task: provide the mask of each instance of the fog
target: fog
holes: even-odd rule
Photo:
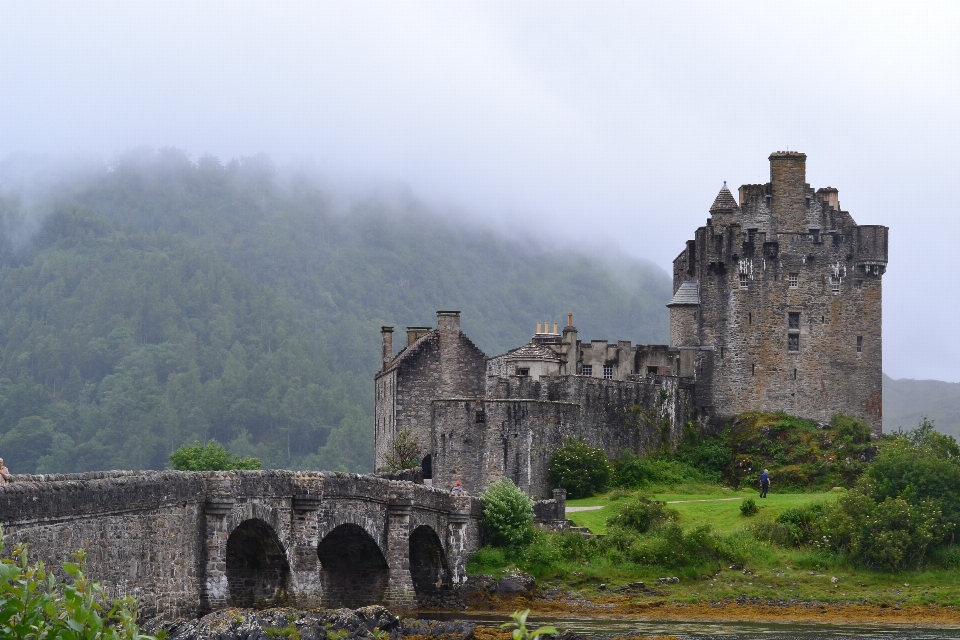
[[[892,376],[960,381],[960,343],[951,269],[960,222],[953,189],[960,167],[957,155],[960,105],[960,5],[952,3],[681,2],[373,3],[218,2],[0,3],[0,157],[83,158],[107,162],[129,148],[169,146],[225,159],[264,152],[278,162],[308,165],[328,183],[397,185],[455,215],[578,245],[599,258],[626,252],[667,268],[705,217],[719,187],[768,181],[768,154],[787,149],[806,152],[810,186],[834,186],[857,223],[890,225],[891,251],[885,286],[885,371]]]

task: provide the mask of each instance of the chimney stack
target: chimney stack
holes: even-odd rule
[[[393,352],[392,337],[394,328],[391,326],[381,326],[382,342],[382,370],[388,369],[393,359]]]
[[[460,332],[460,311],[441,310],[437,312],[437,328],[442,332]]]

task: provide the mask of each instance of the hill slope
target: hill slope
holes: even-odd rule
[[[0,391],[0,450],[14,472],[162,467],[171,449],[197,438],[215,437],[242,455],[261,455],[266,466],[338,468],[364,472],[372,463],[372,377],[379,365],[379,326],[431,324],[438,308],[461,308],[464,329],[489,355],[499,353],[528,340],[538,320],[560,320],[572,310],[583,338],[631,339],[637,342],[666,342],[670,282],[665,272],[644,263],[624,260],[616,272],[572,249],[554,249],[443,219],[414,200],[376,197],[348,200],[294,173],[276,171],[263,157],[222,164],[210,157],[193,164],[180,152],[131,153],[116,164],[46,189],[28,207],[13,189],[0,194]],[[32,217],[42,219],[37,232],[18,246],[12,241]]]
[[[907,430],[915,428],[925,416],[934,421],[937,430],[960,439],[960,383],[953,383],[931,380],[892,379],[884,374],[883,379],[883,394],[884,398],[883,431],[890,432],[899,429]]]

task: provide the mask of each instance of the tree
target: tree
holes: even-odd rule
[[[250,457],[242,458],[229,453],[224,447],[215,440],[211,440],[204,445],[198,440],[192,445],[183,445],[170,455],[170,461],[174,470],[205,471],[236,470],[254,470],[262,468],[259,458]]]
[[[421,447],[419,441],[408,428],[398,432],[393,439],[389,449],[385,456],[386,470],[391,471],[396,471],[414,468],[419,464]]]

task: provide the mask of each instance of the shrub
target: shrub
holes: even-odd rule
[[[601,449],[592,448],[583,441],[570,438],[565,441],[564,445],[552,454],[548,469],[548,476],[551,482],[566,489],[570,498],[586,497],[605,490],[609,484],[611,472],[610,465]]]
[[[252,457],[242,458],[230,453],[220,443],[212,439],[205,444],[197,441],[192,445],[183,445],[168,456],[174,470],[194,471],[247,470],[261,469],[260,459]]]
[[[678,513],[674,510],[665,508],[664,502],[652,501],[643,497],[639,497],[624,505],[616,515],[610,517],[607,521],[607,525],[611,527],[621,527],[630,529],[640,533],[645,533],[652,529],[656,528],[669,521],[674,521],[678,519]]]
[[[26,546],[17,544],[10,558],[0,558],[0,638],[50,638],[104,640],[152,640],[151,636],[140,633],[137,623],[137,602],[132,597],[116,600],[109,606],[104,604],[108,599],[99,583],[89,580],[85,574],[86,554],[81,550],[74,554],[75,562],[65,562],[62,568],[69,578],[64,582],[58,581],[42,563],[29,564]],[[2,551],[2,531],[0,531],[0,551]]]
[[[656,484],[675,485],[686,483],[697,483],[711,480],[696,469],[682,462],[675,460],[656,457],[638,457],[629,452],[625,452],[615,463],[611,482],[612,486],[627,488],[638,488]]]
[[[696,469],[716,482],[728,468],[733,459],[733,450],[728,435],[724,432],[716,436],[706,436],[692,425],[688,425],[684,438],[679,445],[675,453],[676,459]]]
[[[740,505],[740,512],[743,517],[748,517],[755,515],[760,511],[754,499],[752,498],[745,498]]]
[[[489,486],[479,497],[484,507],[483,526],[491,545],[503,547],[517,547],[529,544],[534,538],[532,500],[527,496],[506,477]]]
[[[844,414],[835,414],[831,420],[830,425],[836,439],[855,444],[869,444],[872,439],[872,429],[865,422]]]

